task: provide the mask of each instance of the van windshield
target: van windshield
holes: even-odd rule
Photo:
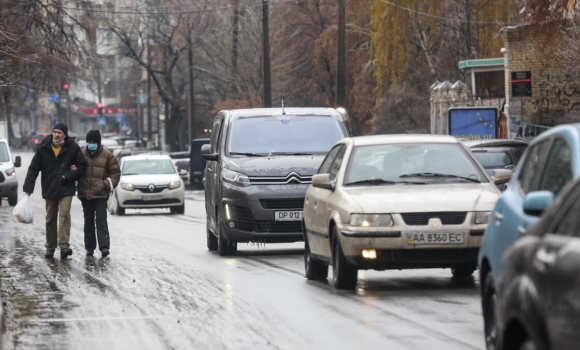
[[[338,120],[328,116],[281,116],[279,117],[258,117],[234,119],[231,124],[227,144],[227,151],[230,155],[243,154],[247,155],[254,154],[260,155],[267,154],[326,154],[338,140],[346,136]]]
[[[0,162],[6,162],[10,161],[10,158],[8,152],[7,144],[3,142],[0,142]]]

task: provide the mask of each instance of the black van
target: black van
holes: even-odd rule
[[[220,111],[215,118],[210,144],[203,145],[200,156],[209,161],[205,170],[205,188],[207,223],[207,245],[209,250],[217,250],[221,256],[237,254],[237,242],[281,243],[303,241],[301,218],[306,191],[326,154],[338,140],[350,136],[344,115],[332,108],[257,108]]]
[[[201,138],[199,139],[194,139],[191,141],[190,152],[190,186],[195,187],[200,187],[202,184],[202,180],[204,175],[204,171],[206,166],[206,161],[201,156],[201,147],[205,144],[209,144],[210,140],[209,138]]]

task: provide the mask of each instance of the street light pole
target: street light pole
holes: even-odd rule
[[[271,94],[271,86],[270,63],[270,55],[269,32],[269,11],[268,0],[262,0],[262,16],[263,26],[262,30],[263,44],[263,103],[264,107],[272,107]]]
[[[188,53],[189,75],[189,91],[188,108],[189,112],[188,125],[188,142],[186,143],[186,147],[190,145],[194,135],[194,122],[195,118],[194,109],[194,85],[193,62],[193,41],[192,34],[188,35],[189,47]]]

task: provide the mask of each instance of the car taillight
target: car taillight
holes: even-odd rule
[[[34,139],[34,144],[36,144],[34,145],[39,144],[40,141],[38,139]]]

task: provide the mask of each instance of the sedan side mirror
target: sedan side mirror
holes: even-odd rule
[[[512,170],[502,169],[495,169],[493,173],[493,174],[492,178],[495,184],[504,184],[508,182],[513,174]]]
[[[179,175],[182,176],[186,176],[187,174],[187,170],[183,169],[179,170]]]
[[[212,146],[209,144],[203,144],[201,148],[201,157],[206,160],[210,160],[214,161],[218,160],[218,153],[214,153]]]
[[[513,165],[507,165],[506,164],[505,169],[512,171],[512,172],[515,171],[515,166]]]
[[[553,204],[554,200],[554,194],[549,191],[537,191],[535,192],[530,192],[526,197],[523,204],[523,209],[525,214],[535,216],[539,216],[548,208]]]
[[[315,187],[325,189],[332,190],[335,188],[334,187],[330,174],[317,174],[312,176],[312,186]]]
[[[16,156],[15,159],[14,163],[14,167],[21,167],[21,158],[20,156]]]

